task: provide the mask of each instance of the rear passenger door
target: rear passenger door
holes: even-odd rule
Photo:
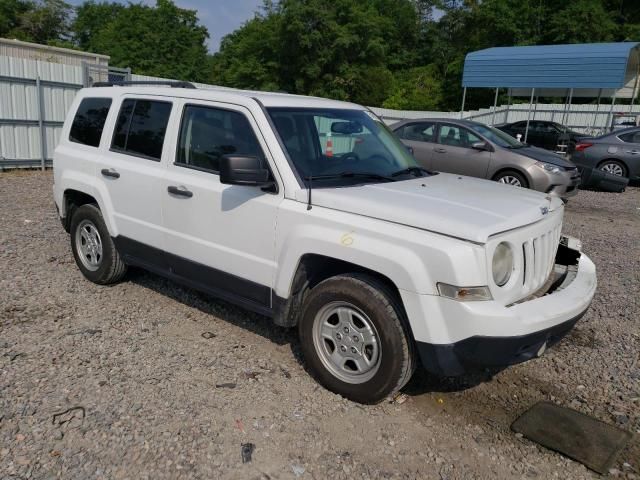
[[[115,244],[127,261],[135,260],[147,267],[162,266],[163,232],[161,209],[161,191],[166,168],[161,161],[166,152],[164,145],[166,132],[172,109],[172,102],[154,97],[141,97],[127,96],[114,100],[115,122],[109,122],[113,126],[107,133],[110,139],[109,148],[102,156],[95,175],[107,193],[106,197],[111,204],[106,210],[112,213],[116,231]]]
[[[425,168],[432,168],[433,156],[433,150],[436,146],[437,130],[437,123],[432,121],[426,121],[406,124],[395,132],[401,138],[402,142],[413,150],[413,154],[417,161]]]
[[[233,154],[259,156],[269,167],[268,149],[250,112],[242,106],[187,100],[180,107],[180,117],[172,127],[172,131],[177,133],[174,144],[175,158],[169,163],[162,191],[162,198],[167,256],[172,274],[197,288],[210,292],[220,297],[242,302],[258,311],[271,307],[271,289],[276,270],[275,253],[275,230],[277,209],[283,197],[282,188],[278,193],[251,186],[220,184],[219,173],[220,157],[225,154]]]
[[[439,143],[434,149],[433,168],[438,171],[453,173],[482,178],[486,177],[491,158],[491,152],[483,150],[472,149],[472,144],[485,141],[468,129],[458,125],[446,123],[441,123],[438,137]]]

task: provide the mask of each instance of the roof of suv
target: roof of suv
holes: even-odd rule
[[[171,97],[219,101],[235,101],[244,104],[249,98],[257,100],[267,107],[320,108],[351,109],[364,110],[362,106],[352,103],[317,97],[290,94],[286,93],[243,90],[224,87],[198,88],[174,88],[166,86],[151,85],[147,86],[137,85],[125,85],[121,86],[108,86],[92,87],[83,89],[85,96],[100,92],[108,92],[118,95],[127,94],[150,95],[157,95]]]

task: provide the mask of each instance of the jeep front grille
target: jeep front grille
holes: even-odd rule
[[[522,280],[525,291],[535,291],[543,285],[552,271],[561,233],[561,225],[559,224],[553,229],[537,237],[527,240],[522,244],[523,258],[523,276]]]

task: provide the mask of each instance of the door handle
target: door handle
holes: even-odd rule
[[[441,153],[446,153],[447,150],[443,148],[434,148],[434,152]]]
[[[116,170],[112,169],[102,169],[101,172],[102,175],[107,177],[114,178],[116,179],[120,177],[120,175]]]
[[[636,150],[631,150],[626,152],[629,153],[633,155],[635,155],[640,154],[640,151]]]
[[[169,186],[167,189],[168,193],[179,196],[190,198],[193,196],[193,193],[182,186],[179,187],[175,186]]]

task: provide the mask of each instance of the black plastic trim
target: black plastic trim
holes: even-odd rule
[[[587,312],[586,308],[582,313],[558,325],[526,335],[505,337],[475,336],[450,344],[433,344],[416,341],[416,347],[423,366],[428,372],[441,376],[457,376],[491,367],[504,367],[526,361],[535,358],[542,345],[546,342],[548,348],[559,342],[573,327],[580,318]]]
[[[271,317],[274,313],[271,307],[271,288],[217,269],[193,261],[120,235],[112,238],[125,263],[140,267],[179,283],[230,302],[252,311]]]

